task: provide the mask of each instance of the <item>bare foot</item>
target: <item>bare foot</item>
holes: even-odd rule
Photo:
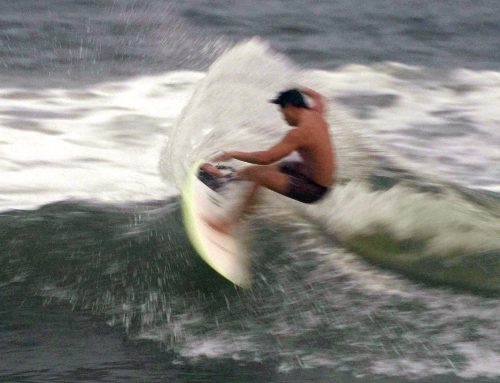
[[[216,220],[208,218],[204,218],[205,221],[209,226],[215,230],[228,235],[231,235],[232,231],[234,227],[233,223],[229,220],[225,219]]]

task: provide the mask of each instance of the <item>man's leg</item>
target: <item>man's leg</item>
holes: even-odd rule
[[[256,199],[260,186],[258,183],[253,183],[251,188],[249,192],[244,197],[242,202],[240,206],[233,211],[230,218],[231,221],[236,222],[244,215],[250,213],[255,204]]]
[[[286,195],[288,188],[289,179],[287,175],[279,171],[278,165],[269,165],[267,166],[257,165],[247,167],[237,172],[236,177],[243,180],[253,182],[250,192],[247,194],[239,208],[234,211],[228,219],[215,222],[209,222],[210,226],[220,231],[229,233],[233,227],[235,223],[239,221],[243,216],[251,210],[254,205],[258,191],[262,186],[278,193]]]

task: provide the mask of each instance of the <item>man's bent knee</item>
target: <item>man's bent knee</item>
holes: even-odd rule
[[[237,172],[236,174],[237,178],[242,179],[248,181],[254,181],[256,172],[255,168],[257,168],[257,166],[248,166],[250,167],[246,167],[238,171]]]

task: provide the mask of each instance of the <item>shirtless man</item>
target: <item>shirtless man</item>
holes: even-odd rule
[[[280,106],[280,110],[286,122],[293,127],[280,142],[265,151],[249,152],[229,151],[213,158],[214,162],[235,159],[256,165],[244,168],[236,173],[237,178],[253,182],[253,187],[241,207],[232,217],[221,221],[207,221],[211,226],[220,231],[230,233],[234,225],[252,205],[259,187],[264,187],[286,196],[304,203],[314,203],[320,200],[328,193],[335,178],[335,161],[333,145],[330,138],[328,125],[325,118],[326,108],[325,98],[312,89],[303,87],[300,92],[296,89],[290,89],[280,93],[276,98],[269,101]],[[302,161],[278,161],[295,151],[299,153]],[[314,103],[313,107],[307,105],[301,92],[310,97]]]

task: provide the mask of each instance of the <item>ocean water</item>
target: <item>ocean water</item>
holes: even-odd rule
[[[0,366],[0,382],[257,382],[497,382],[500,378],[500,110],[499,4],[494,1],[389,2],[207,1],[0,1]],[[337,151],[339,181],[332,193],[318,205],[305,206],[269,192],[262,194],[261,204],[248,223],[246,243],[253,257],[254,281],[251,290],[240,290],[213,272],[192,250],[182,224],[179,192],[191,163],[222,150],[260,150],[277,141],[288,129],[274,106],[265,102],[279,90],[299,83],[315,88],[328,98],[328,119]]]

